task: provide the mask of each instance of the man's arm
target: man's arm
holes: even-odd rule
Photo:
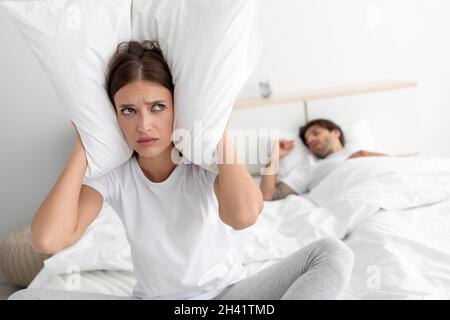
[[[270,157],[269,162],[265,167],[264,174],[261,175],[260,187],[265,201],[278,200],[286,197],[290,194],[297,194],[288,186],[282,182],[277,182],[277,175],[279,164],[279,160],[288,154],[292,150],[294,146],[293,141],[281,140],[280,142],[276,142],[273,149]]]
[[[347,158],[350,159],[362,157],[367,157],[384,156],[388,156],[388,155],[383,153],[379,153],[362,150],[359,151],[354,153],[350,156]]]
[[[276,181],[277,177],[276,174],[272,174],[274,175],[261,175],[260,188],[263,196],[263,200],[268,201],[272,200],[276,187]]]
[[[277,178],[276,174],[271,175],[261,175],[260,187],[263,195],[263,199],[266,201],[277,200],[282,199],[286,197],[291,194],[295,194],[297,193],[288,186],[288,185],[283,182],[276,182]]]
[[[288,185],[283,182],[278,182],[275,189],[275,192],[273,193],[272,200],[277,200],[285,198],[289,195],[291,194],[295,194],[297,193],[288,186]]]

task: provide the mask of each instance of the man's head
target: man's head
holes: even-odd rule
[[[345,140],[344,135],[340,127],[330,120],[322,119],[317,119],[307,123],[306,125],[300,128],[299,136],[303,142],[314,155],[319,158],[325,158],[331,154],[342,150],[345,144]]]

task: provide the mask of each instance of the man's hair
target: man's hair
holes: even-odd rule
[[[299,132],[299,136],[304,144],[304,145],[308,147],[305,136],[306,132],[309,128],[313,126],[317,126],[328,130],[329,131],[338,130],[340,133],[340,139],[339,137],[340,142],[343,147],[345,146],[345,138],[343,132],[339,126],[333,122],[329,120],[325,119],[317,119],[309,122],[300,128]]]

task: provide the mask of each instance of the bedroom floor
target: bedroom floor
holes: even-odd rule
[[[16,286],[9,283],[8,282],[0,272],[0,300],[6,300],[10,295],[16,291],[20,290],[21,288]]]

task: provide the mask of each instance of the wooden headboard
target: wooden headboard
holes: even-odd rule
[[[308,111],[308,102],[310,101],[334,98],[339,97],[356,95],[384,91],[394,90],[413,87],[417,86],[417,82],[413,81],[384,80],[382,81],[369,82],[332,87],[312,89],[289,93],[271,96],[267,98],[261,98],[241,99],[236,101],[234,109],[252,108],[266,106],[271,106],[297,103],[302,101],[304,109],[305,122],[309,122]]]

